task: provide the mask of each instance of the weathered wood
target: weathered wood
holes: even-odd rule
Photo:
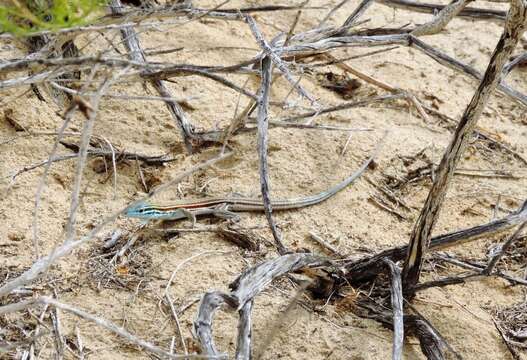
[[[518,211],[503,218],[465,229],[433,237],[430,242],[429,250],[435,251],[454,246],[462,245],[480,238],[484,236],[490,236],[499,232],[505,231],[527,220],[527,201],[525,201]],[[344,266],[346,273],[347,280],[353,284],[359,284],[372,279],[383,270],[384,266],[382,262],[384,258],[388,258],[395,262],[404,259],[409,249],[407,245],[384,250],[379,253],[359,260],[347,262]]]
[[[472,99],[468,105],[459,123],[452,140],[445,152],[436,173],[436,178],[431,189],[411,235],[408,251],[403,270],[403,280],[405,291],[410,289],[418,283],[422,262],[430,243],[431,233],[439,215],[446,193],[460,158],[464,151],[480,116],[491,95],[501,80],[503,67],[512,53],[524,31],[527,13],[525,0],[513,0],[508,15],[503,32],[494,51],[484,76]]]
[[[387,264],[392,275],[391,294],[391,302],[393,314],[393,328],[394,334],[392,354],[392,360],[401,360],[402,356],[404,341],[403,299],[401,271],[398,266],[392,261],[388,259],[384,259],[385,264]]]

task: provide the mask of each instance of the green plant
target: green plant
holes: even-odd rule
[[[0,2],[0,32],[8,32],[20,36],[25,36],[38,31],[47,30],[54,31],[69,27],[83,25],[89,23],[101,9],[108,0],[6,0]]]

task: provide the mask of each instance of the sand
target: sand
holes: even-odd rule
[[[299,210],[274,213],[289,248],[324,253],[307,235],[313,230],[346,255],[359,256],[406,243],[432,181],[429,177],[406,186],[398,195],[410,208],[401,219],[376,205],[370,197],[382,195],[365,177],[379,183],[385,174],[400,175],[432,163],[437,165],[452,134],[435,116],[426,121],[414,109],[398,103],[352,109],[319,116],[318,123],[354,128],[371,128],[375,131],[353,132],[346,148],[349,132],[275,128],[269,130],[269,160],[272,197],[292,197],[321,191],[351,174],[368,157],[387,129],[388,135],[374,168],[348,188],[322,204]],[[97,281],[95,256],[100,253],[104,238],[114,230],[134,231],[140,223],[136,220],[120,218],[106,227],[95,239],[55,264],[42,283],[31,286],[37,295],[49,291],[50,280],[61,300],[116,323],[141,338],[168,349],[176,331],[168,309],[158,306],[170,274],[181,264],[169,292],[178,308],[210,290],[228,290],[228,285],[244,269],[276,255],[272,247],[264,246],[265,253],[253,254],[209,232],[184,233],[171,238],[146,230],[127,257],[129,264],[113,269],[129,286]],[[374,321],[361,318],[331,302],[303,300],[317,310],[296,305],[284,313],[296,291],[288,280],[278,280],[256,298],[253,313],[254,352],[258,355],[270,330],[275,334],[271,344],[263,353],[263,359],[385,359],[391,356],[392,332]],[[413,303],[464,359],[512,359],[493,322],[493,310],[524,301],[525,290],[497,278],[420,292]],[[45,160],[54,145],[53,136],[27,136],[5,144],[3,140],[19,135],[8,122],[0,118],[0,220],[0,245],[1,282],[27,269],[33,263],[32,224],[35,193],[43,172],[42,166],[10,180],[9,176],[26,166]],[[161,166],[142,166],[149,184],[165,183],[186,169],[216,155],[215,146],[189,156],[185,153],[180,134],[162,102],[103,98],[93,132],[121,150],[151,155],[170,153],[176,160]],[[509,210],[517,208],[526,196],[526,165],[503,151],[488,149],[483,142],[472,142],[459,167],[464,169],[501,170],[513,173],[516,179],[455,175],[434,235],[486,222],[493,218],[496,201]],[[408,91],[446,115],[458,120],[478,83],[431,60],[416,50],[400,47],[391,51],[348,61],[351,66],[394,86]],[[206,18],[180,26],[167,25],[141,32],[140,39],[144,49],[184,48],[172,54],[149,56],[150,60],[207,65],[229,65],[256,55],[258,48],[246,24]],[[231,194],[260,195],[255,132],[236,135],[231,143],[235,153],[231,159],[194,175],[159,195],[156,200],[165,201]],[[118,163],[115,184],[111,173],[96,171],[101,161],[91,158],[85,171],[76,229],[77,237],[86,234],[93,226],[144,193],[136,161]],[[176,98],[186,98],[193,109],[187,111],[192,123],[199,129],[223,128],[230,122],[237,106],[244,108],[249,100],[214,82],[201,77],[176,77],[168,86]],[[41,254],[47,254],[63,241],[77,161],[69,160],[52,165],[40,205],[38,232]],[[421,38],[428,43],[483,72],[501,31],[501,24],[455,18],[441,34]],[[526,109],[502,95],[493,95],[478,126],[527,158]],[[61,311],[61,330],[72,349],[77,325],[89,359],[143,359],[149,356],[95,325]],[[41,102],[27,87],[3,91],[1,111],[9,111],[19,124],[34,132],[55,132],[61,126],[60,109],[53,101]],[[431,16],[374,4],[363,16],[366,27],[395,27],[426,22]],[[219,350],[234,356],[237,314],[219,311],[214,322],[214,339]],[[280,11],[254,16],[267,39],[289,29],[296,11]],[[507,238],[503,233],[449,251],[466,259],[484,259],[488,247]],[[313,28],[338,1],[310,1],[314,8],[303,11],[296,31]],[[306,75],[300,83],[325,106],[343,102],[337,94],[320,86],[315,75]],[[255,233],[272,241],[264,214],[242,214],[239,226],[256,227]],[[198,310],[196,301],[180,315],[183,336],[193,350],[192,324]],[[142,84],[115,84],[109,91],[113,94],[145,95]],[[423,279],[435,279],[460,272],[456,268],[427,266]],[[77,45],[88,44],[82,51],[89,54],[106,45],[104,38],[84,35]],[[282,101],[292,87],[281,77],[274,83],[271,101]],[[514,70],[507,80],[515,88],[526,93],[525,67]],[[424,359],[416,339],[407,337],[404,353],[406,359]],[[330,19],[329,25],[341,24],[359,2],[351,0]],[[39,359],[53,358],[52,336],[38,342]],[[353,98],[361,98],[385,92],[362,81]],[[23,56],[17,44],[3,40],[1,57]],[[258,78],[238,75],[226,77],[241,86],[248,77],[248,90],[257,92]],[[1,320],[7,330],[15,331],[9,323],[36,323],[26,316],[10,315]],[[350,48],[333,52],[337,58],[362,54],[372,49]],[[78,113],[67,131],[80,131],[86,120]],[[279,119],[291,111],[271,106],[271,119]],[[294,92],[288,98],[291,104],[310,106]],[[337,67],[322,67],[316,71],[343,74]],[[194,6],[213,7],[217,2],[196,1]],[[228,7],[264,3],[231,1]],[[478,6],[505,8],[481,1]],[[202,218],[200,224],[212,224],[216,221]],[[59,147],[59,154],[71,154],[69,150]],[[147,95],[157,95],[150,85]],[[287,320],[276,328],[278,318]],[[405,160],[420,154],[414,162]],[[68,350],[64,357],[75,358]]]

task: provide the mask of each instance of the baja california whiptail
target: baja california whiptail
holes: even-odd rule
[[[125,216],[133,218],[138,218],[150,220],[176,220],[186,218],[190,218],[194,223],[197,216],[210,215],[226,218],[238,217],[234,212],[264,211],[264,206],[261,199],[237,197],[226,197],[224,198],[211,198],[202,200],[178,203],[169,205],[160,205],[145,201],[131,207],[125,212]],[[379,145],[372,155],[363,163],[359,169],[346,179],[327,190],[313,195],[303,197],[277,200],[272,200],[271,205],[273,210],[284,210],[295,209],[314,205],[323,202],[351,184],[357,178],[363,173],[372,162],[380,147]]]

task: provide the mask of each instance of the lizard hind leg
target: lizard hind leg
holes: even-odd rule
[[[191,228],[195,228],[197,220],[195,214],[191,211],[187,209],[183,208],[180,208],[181,213],[185,215],[191,222],[192,224]]]
[[[229,205],[227,204],[220,204],[215,207],[213,213],[212,213],[215,217],[227,220],[234,222],[239,222],[241,218],[238,214],[229,210]]]

